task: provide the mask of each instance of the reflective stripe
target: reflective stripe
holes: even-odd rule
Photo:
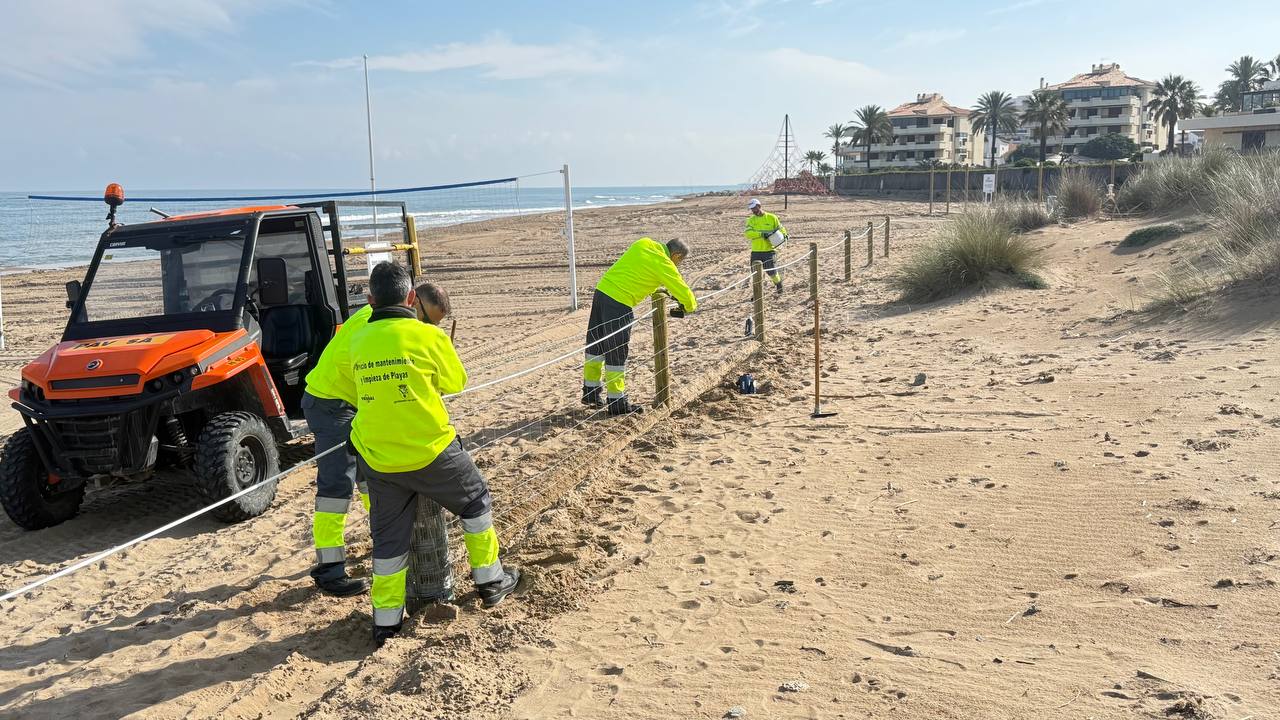
[[[367,496],[369,492],[367,481],[361,480],[356,482],[356,486],[359,493]]]
[[[341,562],[345,562],[345,547],[339,546],[337,547],[320,547],[316,548],[317,564],[327,564]]]
[[[345,544],[344,534],[346,513],[315,512],[313,516],[312,531],[314,544],[318,550],[322,548],[336,548],[341,550]]]
[[[373,613],[374,624],[378,626],[391,627],[402,624],[404,606],[394,608],[374,608]]]
[[[605,359],[603,355],[593,355],[588,352],[585,357],[585,362],[590,363],[603,363],[604,359]]]
[[[607,399],[612,400],[622,399],[627,397],[626,392],[622,391],[615,392],[610,390],[607,394]]]
[[[603,367],[606,373],[625,373],[625,365],[611,365],[607,364]]]
[[[490,565],[484,567],[478,568],[473,567],[471,571],[473,582],[478,585],[484,584],[502,579],[503,575],[503,568],[501,563],[496,561]]]
[[[350,498],[316,497],[315,502],[315,511],[319,513],[345,514],[350,506]]]
[[[399,556],[392,558],[373,558],[373,572],[375,576],[390,576],[407,569],[409,557],[408,552]]]
[[[482,533],[492,527],[492,513],[488,512],[475,518],[460,518],[460,522],[464,533]]]
[[[590,388],[597,388],[603,385],[602,381],[597,379],[595,380],[584,380],[584,386]]]
[[[469,564],[473,571],[485,568],[498,562],[499,542],[495,531],[491,525],[486,530],[477,533],[464,532],[464,541],[468,554]]]

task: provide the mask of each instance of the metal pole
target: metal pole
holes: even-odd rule
[[[1043,192],[1044,168],[1043,163],[1041,163],[1038,168],[1038,202],[1043,202],[1044,199]]]
[[[765,330],[764,323],[765,317],[763,293],[763,284],[764,272],[762,263],[758,261],[752,263],[753,276],[752,281],[753,308],[755,339],[763,344],[765,340]]]
[[[655,292],[651,297],[653,313],[652,319],[655,354],[654,359],[655,387],[655,407],[669,405],[671,401],[670,384],[670,374],[665,293]]]
[[[970,196],[969,192],[970,184],[970,167],[966,165],[964,175],[964,185],[965,183],[964,195],[965,209],[968,210],[968,206],[970,203]]]
[[[815,243],[810,243],[809,261],[810,279],[810,300],[817,303],[818,281],[818,245]]]
[[[851,281],[852,271],[852,241],[851,230],[846,229],[844,236],[844,278],[846,282]]]
[[[578,310],[575,246],[573,222],[573,210],[571,192],[571,182],[569,165],[565,163],[561,171],[564,177],[565,228],[564,233],[567,241],[569,269],[570,310]]]
[[[368,75],[367,54],[363,54],[364,77],[366,100],[366,110],[370,179],[371,201],[376,202],[375,166],[372,135],[371,104]],[[376,204],[373,208],[374,240],[378,241],[378,214]]]
[[[789,126],[789,113],[784,115],[784,210],[788,208],[789,195],[788,182],[785,181],[789,180],[789,137],[790,133]]]

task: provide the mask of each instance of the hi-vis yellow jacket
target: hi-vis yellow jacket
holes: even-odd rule
[[[371,306],[365,306],[350,317],[342,325],[326,346],[316,365],[306,377],[306,392],[317,398],[332,400],[342,400],[352,405],[356,404],[356,388],[351,372],[349,346],[351,337],[368,322],[372,310]]]
[[[617,301],[629,307],[635,307],[660,287],[665,287],[687,312],[693,312],[697,306],[696,298],[671,260],[665,245],[645,236],[634,242],[612,266],[603,275],[597,285],[597,289]]]
[[[781,224],[777,216],[771,213],[765,212],[760,215],[751,214],[746,221],[745,237],[751,240],[751,252],[769,252],[775,250],[774,246],[764,235],[779,229],[786,235],[786,230]]]
[[[365,462],[379,472],[408,472],[428,466],[456,437],[441,395],[459,392],[466,386],[467,374],[447,334],[438,327],[418,320],[412,308],[398,307],[376,309],[365,327],[353,335],[350,342],[351,365],[357,390],[356,415],[352,423],[351,440]]]

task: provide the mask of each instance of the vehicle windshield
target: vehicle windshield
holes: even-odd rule
[[[232,227],[202,229],[198,231],[160,234],[149,232],[134,238],[113,239],[104,250],[91,282],[84,295],[82,321],[93,322],[232,310],[244,252],[244,226],[238,224]]]

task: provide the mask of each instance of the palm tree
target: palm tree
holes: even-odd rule
[[[813,150],[805,152],[804,160],[809,166],[811,172],[814,172],[818,163],[822,162],[826,156],[822,151]]]
[[[864,155],[867,172],[871,170],[870,148],[874,144],[891,142],[893,138],[893,127],[887,112],[878,105],[867,105],[855,111],[855,119],[851,124],[852,135],[855,141],[863,145],[865,150]]]
[[[1268,63],[1271,75],[1273,79],[1280,79],[1280,54],[1278,54]]]
[[[1019,123],[1018,112],[1011,95],[1002,91],[994,90],[983,95],[979,98],[970,118],[974,132],[988,131],[991,136],[991,166],[995,168],[996,162],[995,150],[998,132],[1012,133],[1017,130]]]
[[[1219,110],[1214,104],[1206,103],[1199,104],[1197,111],[1201,117],[1213,117],[1218,114]]]
[[[824,162],[818,164],[817,169],[819,174],[825,176],[833,174],[834,170],[831,165]]]
[[[1230,64],[1225,70],[1231,77],[1231,81],[1236,82],[1236,109],[1243,109],[1243,94],[1260,88],[1262,84],[1270,79],[1270,75],[1267,64],[1258,61],[1251,56],[1247,55]]]
[[[829,127],[824,135],[833,141],[832,151],[832,155],[838,167],[842,165],[841,146],[840,141],[849,134],[850,129],[844,123],[837,123]]]
[[[1239,83],[1233,80],[1226,80],[1221,83],[1213,98],[1213,105],[1219,112],[1229,112],[1239,110],[1238,101],[1240,97]]]
[[[1037,133],[1040,142],[1039,159],[1041,165],[1046,161],[1047,147],[1047,136],[1065,132],[1069,115],[1068,105],[1060,93],[1043,87],[1034,91],[1022,114],[1021,122],[1038,126]]]
[[[1169,75],[1157,83],[1153,93],[1153,98],[1146,108],[1152,112],[1159,123],[1168,126],[1168,151],[1174,149],[1175,127],[1179,119],[1193,117],[1200,105],[1200,89],[1196,83],[1179,75]]]

